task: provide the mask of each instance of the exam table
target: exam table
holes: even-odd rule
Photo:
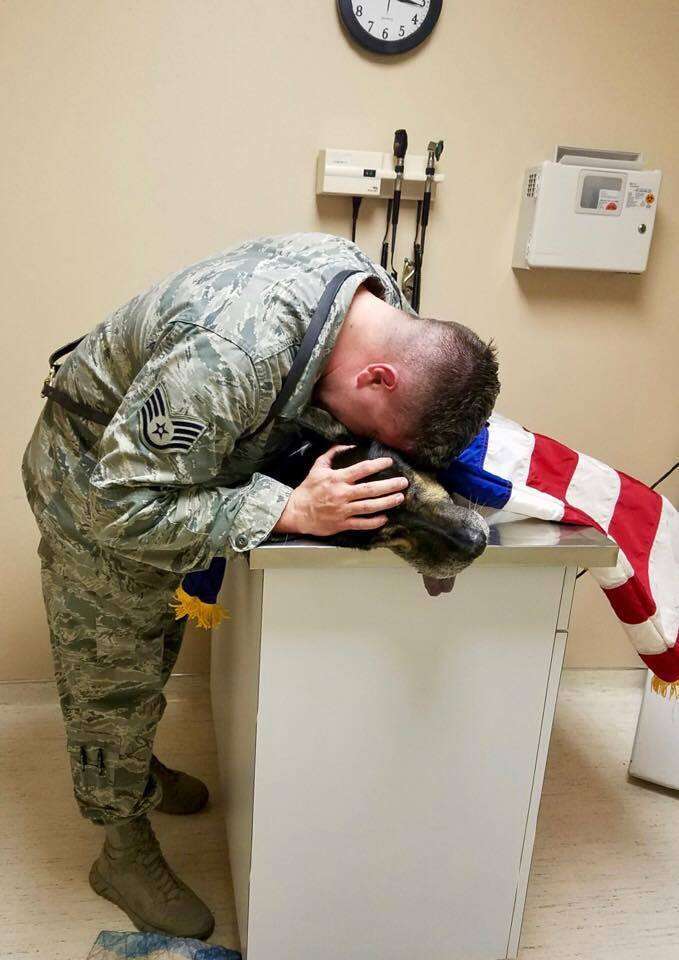
[[[500,512],[489,517],[491,533],[486,553],[458,578],[453,593],[430,599],[419,577],[389,550],[355,551],[301,541],[263,545],[231,562],[220,600],[232,617],[212,632],[211,690],[229,853],[242,948],[249,960],[483,960],[516,958],[539,804],[578,567],[612,566],[618,547],[595,529],[517,518]]]

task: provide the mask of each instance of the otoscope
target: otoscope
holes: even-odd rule
[[[387,222],[382,247],[381,264],[386,270],[388,261],[389,245],[388,238],[389,228],[391,224],[391,271],[393,278],[397,280],[397,272],[394,265],[394,259],[404,168],[404,161],[408,146],[408,137],[405,129],[400,129],[395,131],[393,150],[394,156],[394,169],[396,176],[394,186],[393,200],[389,201],[387,207]]]
[[[431,140],[428,145],[428,151],[427,164],[425,172],[425,181],[424,194],[422,200],[418,201],[416,230],[414,246],[414,272],[411,305],[415,312],[419,311],[421,288],[422,264],[424,253],[427,227],[429,219],[432,187],[435,173],[435,165],[442,155],[444,144],[442,140],[437,142]]]

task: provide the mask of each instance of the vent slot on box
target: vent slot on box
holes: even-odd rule
[[[643,157],[641,153],[634,151],[619,151],[577,147],[571,146],[557,145],[554,158],[556,162],[566,165],[574,165],[578,166],[585,165],[591,167],[615,169],[641,169],[643,165]]]
[[[531,172],[528,177],[526,189],[526,196],[529,198],[534,198],[537,194],[537,190],[538,176],[537,172]]]

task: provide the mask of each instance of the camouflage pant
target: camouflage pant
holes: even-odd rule
[[[155,731],[166,704],[162,690],[174,666],[181,644],[185,621],[176,622],[168,603],[178,578],[149,567],[108,557],[91,545],[43,535],[40,545],[43,590],[50,631],[57,683],[66,728],[68,749],[76,797],[83,815],[98,824],[113,823],[145,813],[160,801],[159,787],[149,773]]]

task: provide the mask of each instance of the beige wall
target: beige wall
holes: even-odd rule
[[[407,126],[413,150],[421,151],[428,138],[444,138],[446,183],[432,220],[422,309],[465,322],[499,342],[503,373],[502,412],[650,481],[677,455],[676,393],[671,381],[676,366],[679,226],[679,159],[676,0],[607,0],[447,1],[432,42],[415,54],[389,63],[357,52],[340,31],[333,0],[248,0],[6,0],[0,5],[2,190],[3,424],[2,554],[0,560],[3,619],[0,678],[39,678],[50,674],[32,520],[24,503],[17,465],[40,407],[39,390],[50,349],[85,330],[146,285],[185,263],[258,233],[313,229],[346,232],[350,204],[314,197],[314,163],[319,146],[387,149],[396,127]],[[640,277],[549,272],[513,275],[510,260],[523,167],[549,156],[556,142],[641,149],[665,176],[649,272]],[[572,664],[623,665],[637,662],[599,592],[585,577],[579,582],[569,654]],[[376,256],[384,211],[366,204],[358,234],[367,251]],[[189,644],[184,670],[205,664],[205,642]],[[409,210],[401,232],[403,254],[412,223]]]

